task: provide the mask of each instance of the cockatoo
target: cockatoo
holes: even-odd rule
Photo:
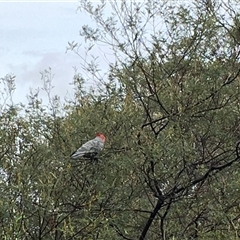
[[[73,153],[70,157],[75,160],[76,159],[78,159],[82,157],[89,158],[92,160],[96,159],[95,157],[99,152],[103,150],[106,137],[101,133],[97,133],[95,138],[91,140],[90,140],[82,145],[77,151]]]

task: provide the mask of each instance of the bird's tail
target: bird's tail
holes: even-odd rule
[[[75,152],[71,154],[70,157],[70,158],[75,160],[84,156],[84,154],[83,153]]]

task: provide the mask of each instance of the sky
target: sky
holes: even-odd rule
[[[42,87],[41,72],[50,67],[54,76],[53,81],[54,88],[51,94],[60,96],[63,99],[66,95],[68,99],[73,97],[73,86],[69,84],[73,81],[74,71],[75,66],[81,74],[82,72],[81,65],[82,62],[81,57],[85,55],[84,45],[86,46],[84,39],[78,34],[83,25],[90,25],[94,24],[89,16],[83,12],[77,11],[79,5],[78,1],[72,1],[56,0],[52,1],[40,0],[36,1],[32,0],[21,1],[21,0],[16,1],[10,0],[6,1],[0,0],[0,79],[4,77],[8,74],[14,74],[16,77],[16,88],[13,99],[15,103],[21,102],[26,103],[27,101],[26,95],[30,93],[30,89],[37,89]],[[101,49],[94,47],[92,54],[97,57],[100,64],[100,68],[106,72],[110,63],[114,62],[114,57],[110,50],[101,46]],[[80,48],[80,57],[70,51],[66,52],[67,43],[73,41],[82,44]],[[95,82],[90,78],[84,76],[87,80],[88,86],[94,86]],[[188,0],[174,0],[174,3],[179,2],[190,1]],[[106,8],[105,14],[111,13],[111,9]],[[92,0],[93,4],[97,4],[98,0]],[[2,100],[0,91],[0,105]],[[42,91],[42,98],[46,97]],[[1,91],[1,80],[0,82],[0,89]]]
[[[14,102],[27,102],[26,96],[30,89],[34,89],[41,88],[42,84],[41,76],[40,72],[50,67],[53,74],[54,74],[53,83],[54,86],[53,93],[63,97],[72,93],[72,86],[68,83],[72,82],[74,74],[74,66],[80,71],[80,57],[69,51],[66,54],[66,48],[69,42],[73,41],[84,44],[84,40],[79,35],[82,25],[91,24],[91,18],[77,10],[78,6],[78,1],[73,1],[63,2],[59,1],[51,2],[17,1],[13,2],[0,0],[0,79],[8,74],[12,74],[16,75],[16,89],[14,95]],[[90,78],[88,83],[92,84]],[[96,50],[95,55],[99,54]]]

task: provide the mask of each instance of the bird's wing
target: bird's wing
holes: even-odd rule
[[[97,152],[100,150],[99,147],[99,142],[95,139],[93,139],[85,143],[75,152],[71,155],[71,158],[76,159],[81,157],[85,155],[85,154],[89,154]]]

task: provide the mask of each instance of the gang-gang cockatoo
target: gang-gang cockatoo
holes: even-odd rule
[[[104,135],[101,133],[97,133],[95,138],[91,140],[90,140],[82,145],[79,149],[70,156],[73,159],[78,159],[82,157],[89,158],[92,160],[96,159],[95,157],[104,147],[105,139],[106,139]]]

